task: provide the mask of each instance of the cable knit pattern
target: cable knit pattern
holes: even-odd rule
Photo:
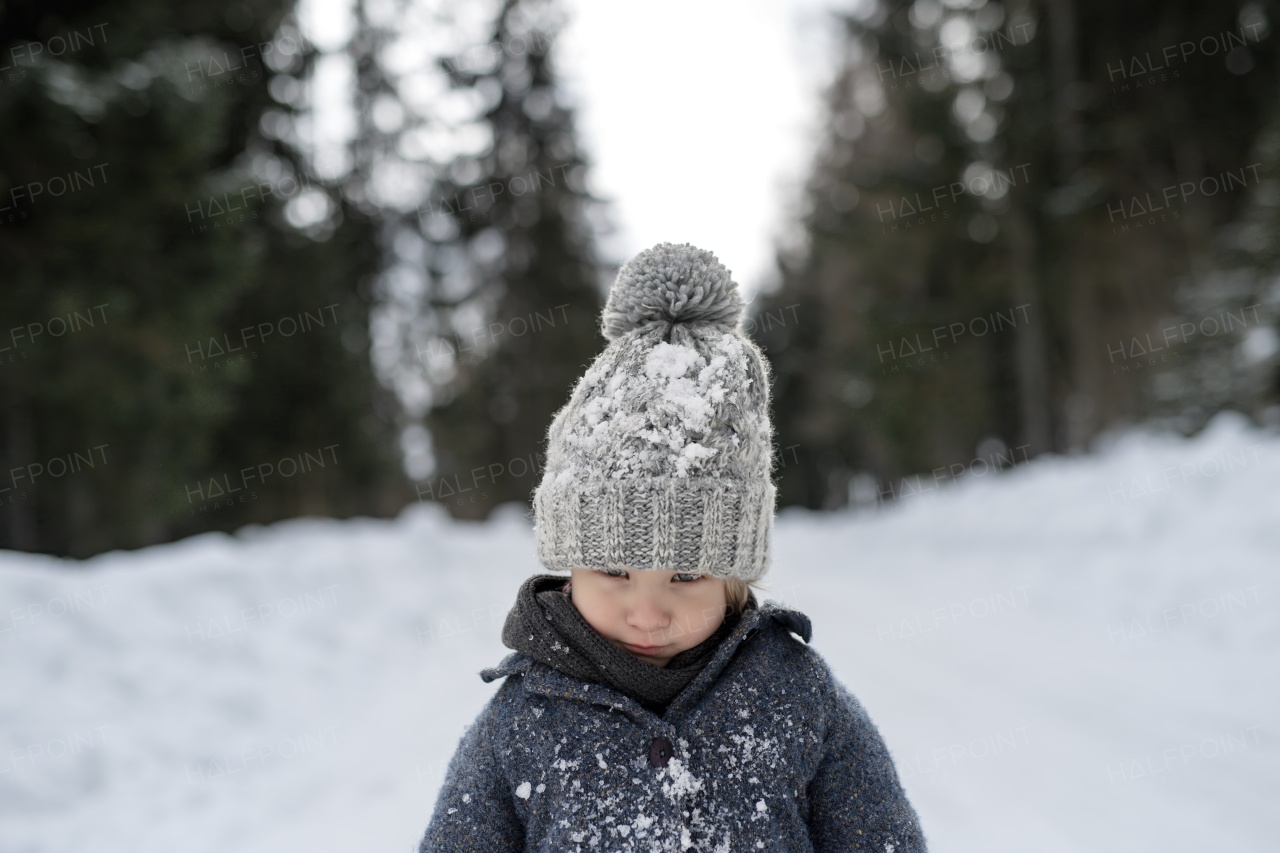
[[[769,418],[770,367],[758,347],[741,333],[743,304],[730,274],[708,251],[665,242],[643,252],[619,270],[601,324],[609,344],[576,384],[566,405],[554,417],[548,433],[546,470],[533,500],[539,559],[547,569],[604,568],[660,569],[754,580],[766,572],[776,492],[771,479],[773,431]]]

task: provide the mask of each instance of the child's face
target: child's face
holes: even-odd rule
[[[615,645],[643,660],[664,668],[676,654],[702,643],[723,624],[727,604],[726,587],[723,579],[662,570],[573,569],[570,593],[572,602],[592,628]],[[637,646],[656,647],[642,650]]]

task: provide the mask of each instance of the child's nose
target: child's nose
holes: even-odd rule
[[[643,597],[632,606],[629,622],[632,626],[644,631],[654,632],[663,631],[670,625],[671,619],[666,607],[651,597]]]

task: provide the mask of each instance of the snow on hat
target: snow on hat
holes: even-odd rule
[[[711,253],[686,244],[661,243],[637,255],[620,269],[602,316],[602,331],[609,344],[584,373],[549,427],[546,468],[533,500],[538,558],[547,569],[602,568],[655,569],[754,581],[766,572],[776,493],[771,479],[773,432],[769,417],[770,366],[756,345],[742,334],[743,303],[730,273]]]

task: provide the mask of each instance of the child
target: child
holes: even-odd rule
[[[535,532],[540,563],[571,578],[539,573],[522,584],[501,636],[513,653],[480,675],[485,682],[508,676],[460,740],[420,848],[421,853],[584,853],[588,851],[863,851],[913,853],[927,849],[916,814],[903,793],[890,754],[863,708],[810,645],[811,620],[770,600],[759,606],[751,589],[767,568],[774,504],[768,362],[741,330],[743,304],[729,273],[710,252],[665,242],[643,252],[620,269],[601,320],[608,346],[586,371],[549,429],[546,471],[534,497]]]

